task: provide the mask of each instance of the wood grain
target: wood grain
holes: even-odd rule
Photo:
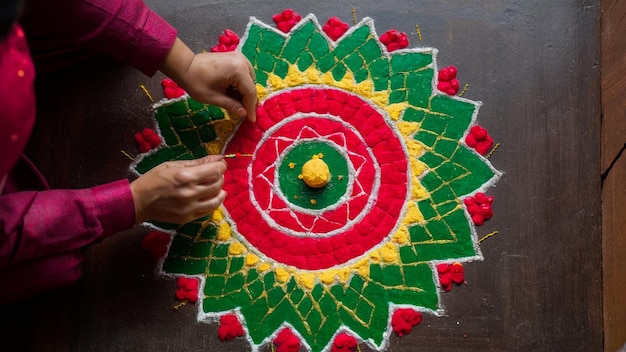
[[[623,269],[626,256],[626,243],[624,237],[626,222],[626,154],[621,154],[626,144],[626,40],[626,3],[622,1],[605,0],[602,4],[602,105],[603,109],[602,124],[602,168],[603,176],[602,199],[603,208],[602,221],[603,255],[603,286],[604,340],[605,351],[617,351],[626,345],[626,273]]]
[[[413,46],[438,47],[438,67],[457,65],[461,84],[469,84],[465,97],[484,102],[477,119],[501,145],[491,158],[494,166],[506,173],[493,190],[495,216],[477,231],[479,237],[498,229],[499,233],[480,244],[484,260],[466,265],[466,284],[441,295],[442,317],[429,316],[409,336],[390,338],[390,351],[600,351],[603,347],[600,172],[600,136],[599,1],[491,1],[413,0],[340,2],[325,0],[306,2],[232,0],[228,2],[151,0],[147,3],[175,26],[192,49],[198,51],[212,47],[225,27],[242,34],[251,14],[269,24],[273,14],[290,7],[302,14],[313,13],[322,21],[333,15],[351,23],[353,5],[358,18],[373,17],[379,35],[391,28],[406,31]],[[73,286],[6,310],[16,324],[11,324],[3,313],[3,326],[13,326],[10,337],[0,330],[2,342],[24,336],[27,351],[247,351],[249,345],[242,339],[224,343],[217,340],[217,324],[196,323],[196,309],[190,305],[174,311],[174,281],[154,276],[152,261],[138,249],[145,230],[134,229],[88,249],[84,278]],[[43,77],[39,82],[39,121],[28,151],[55,187],[85,187],[126,177],[129,161],[119,150],[136,153],[132,133],[152,124],[148,101],[138,86],[143,84],[158,97],[160,74],[150,79],[106,60],[55,76]],[[424,41],[419,42],[414,25],[419,24]]]

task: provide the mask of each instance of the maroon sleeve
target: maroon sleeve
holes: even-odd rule
[[[21,21],[26,33],[38,73],[69,66],[97,53],[103,54],[131,65],[150,76],[154,74],[169,52],[176,38],[177,31],[163,19],[147,7],[142,0],[29,0],[26,5]]]
[[[79,190],[56,190],[37,192],[19,192],[0,196],[0,270],[38,258],[45,258],[71,252],[96,242],[110,235],[133,227],[135,220],[134,204],[128,180],[123,180],[92,188]]]
[[[34,295],[48,290],[65,286],[70,284],[79,279],[82,273],[81,266],[83,255],[80,249],[55,256],[37,259],[7,268],[0,269],[0,280],[3,284],[0,294],[0,305],[19,301]]]

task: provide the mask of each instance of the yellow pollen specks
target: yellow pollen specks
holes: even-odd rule
[[[424,221],[424,218],[419,209],[417,205],[414,201],[410,201],[407,205],[407,209],[403,222],[406,225],[417,223]]]
[[[411,155],[413,159],[411,160],[416,160],[416,158],[421,156],[424,152],[424,148],[422,144],[416,141],[409,137],[405,137],[405,144],[407,148],[409,155]]]
[[[404,245],[409,244],[410,240],[409,242],[410,237],[407,228],[403,225],[392,237],[392,241],[400,245]]]
[[[319,276],[320,281],[325,284],[328,285],[334,283],[337,276],[337,271],[335,270],[329,270],[322,272]]]
[[[401,114],[409,105],[406,103],[396,103],[398,104],[393,104],[386,106],[385,110],[387,111],[390,117],[393,121],[398,121]]]
[[[257,97],[260,103],[262,101],[267,97],[269,93],[266,87],[258,83],[256,84],[257,92]]]
[[[310,202],[312,205],[318,204],[317,203],[316,199],[311,199]]]
[[[289,271],[286,268],[282,267],[277,267],[275,270],[276,279],[281,283],[285,283],[289,281],[291,277],[291,275]]]
[[[222,140],[228,139],[235,127],[236,126],[234,121],[225,119],[221,119],[223,120],[217,120],[212,123],[213,126],[215,130],[217,137]]]
[[[411,138],[410,137],[412,136],[419,130],[420,124],[415,122],[400,121],[396,121],[396,125],[401,133],[405,138],[406,142],[413,142],[418,143]]]
[[[294,169],[296,165],[294,162],[290,162],[288,165],[288,166],[290,169]]]
[[[369,260],[365,259],[363,259],[354,265],[354,268],[357,273],[362,277],[369,277],[370,270],[370,264]]]
[[[219,208],[213,212],[211,220],[217,227],[217,237],[216,235],[217,240],[224,242],[228,241],[231,237],[232,230],[229,224],[224,220],[224,216],[222,212],[222,208]]]
[[[338,270],[337,272],[340,282],[343,284],[347,283],[352,273],[352,271],[350,268],[346,267],[343,268]]]
[[[377,264],[381,262],[381,256],[379,252],[375,250],[370,253],[370,258],[372,262]]]
[[[221,207],[214,211],[211,217],[212,221],[216,222],[216,223],[221,221],[224,220],[222,209]]]
[[[395,262],[399,259],[398,250],[397,246],[395,244],[391,243],[386,243],[386,244],[382,246],[379,250],[382,260],[387,263],[391,263]]]
[[[224,242],[228,241],[231,237],[232,231],[230,225],[226,222],[225,221],[221,223],[218,226],[217,240],[220,241]]]
[[[317,84],[331,86],[351,92],[355,93],[364,98],[369,99],[376,105],[384,109],[386,108],[389,100],[389,93],[386,91],[375,91],[373,82],[370,78],[357,83],[352,72],[348,71],[341,80],[337,81],[331,72],[322,73],[314,67],[309,67],[303,72],[298,69],[296,65],[289,65],[287,74],[284,79],[272,73],[268,73],[268,84],[267,88],[257,84],[257,94],[260,100],[264,99],[271,93],[290,87],[295,87],[310,84]]]
[[[316,278],[315,274],[307,272],[303,272],[305,273],[300,273],[296,275],[296,281],[303,287],[307,289],[312,290],[315,285],[315,278]]]
[[[257,264],[260,260],[260,259],[257,255],[250,253],[248,253],[245,258],[245,264],[248,266],[253,266]]]
[[[222,145],[223,144],[216,140],[207,143],[206,148],[208,154],[211,155],[217,155],[221,153]]]
[[[247,251],[244,245],[239,242],[233,242],[229,247],[229,254],[234,255],[240,255],[246,252]]]

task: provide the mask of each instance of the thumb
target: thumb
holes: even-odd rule
[[[215,97],[215,101],[216,105],[223,107],[231,113],[235,113],[240,117],[244,117],[248,114],[242,102],[243,97],[241,93],[236,89],[231,86],[227,90],[226,94],[223,94]]]

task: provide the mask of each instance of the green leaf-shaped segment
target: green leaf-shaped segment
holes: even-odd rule
[[[134,168],[140,175],[165,161],[192,159],[199,158],[207,155],[205,145],[217,138],[216,133],[211,121],[224,119],[225,115],[221,109],[211,105],[203,104],[190,98],[167,103],[158,107],[155,111],[155,118],[162,136],[166,145],[155,152],[144,157]]]
[[[304,338],[314,351],[322,350],[331,340],[333,336],[341,325],[347,326],[365,339],[370,339],[378,344],[381,343],[388,324],[388,302],[415,305],[435,309],[437,304],[436,287],[433,282],[431,268],[423,262],[406,263],[401,265],[370,265],[371,276],[366,279],[354,274],[348,285],[333,285],[329,287],[318,284],[311,290],[306,290],[297,285],[293,277],[286,283],[278,283],[273,271],[259,273],[257,269],[241,270],[242,265],[232,256],[226,256],[226,249],[219,252],[212,249],[206,274],[205,297],[203,304],[204,311],[215,312],[239,307],[246,320],[251,339],[257,344],[261,344],[263,340],[275,332],[285,322],[293,326]],[[230,285],[234,279],[237,285]]]
[[[328,42],[326,41],[313,21],[309,20],[297,28],[288,39],[282,52],[282,57],[292,64],[298,64],[298,68],[303,71],[311,65],[315,61],[327,54],[330,49]],[[306,52],[305,56],[302,55]]]
[[[412,53],[392,54],[391,59],[391,68],[390,87],[391,91],[389,103],[395,103],[408,102],[411,106],[427,108],[432,94],[433,70],[431,66],[433,58],[430,52]]]
[[[249,26],[246,40],[242,48],[242,52],[252,64],[255,70],[256,79],[260,84],[267,85],[268,73],[274,73],[284,78],[287,72],[287,62],[279,57],[285,41],[285,38],[271,29],[254,23]]]
[[[215,226],[211,224],[207,225],[199,220],[184,225],[178,228],[170,246],[168,255],[163,265],[163,271],[170,273],[192,275],[203,274],[207,271],[210,264],[210,257],[216,253],[227,253],[228,246],[223,245],[218,249],[214,238],[217,232]]]
[[[475,103],[441,95],[431,97],[426,108],[415,106],[404,111],[403,120],[420,123],[420,129],[413,138],[427,146],[427,150],[419,159],[428,166],[428,171],[420,181],[429,193],[429,197],[418,202],[418,206],[424,218],[424,224],[414,226],[410,228],[411,246],[402,250],[408,256],[415,254],[414,260],[422,261],[469,257],[476,255],[471,233],[471,228],[460,202],[459,198],[475,191],[494,177],[494,172],[485,161],[461,144],[461,140],[479,106]]]

